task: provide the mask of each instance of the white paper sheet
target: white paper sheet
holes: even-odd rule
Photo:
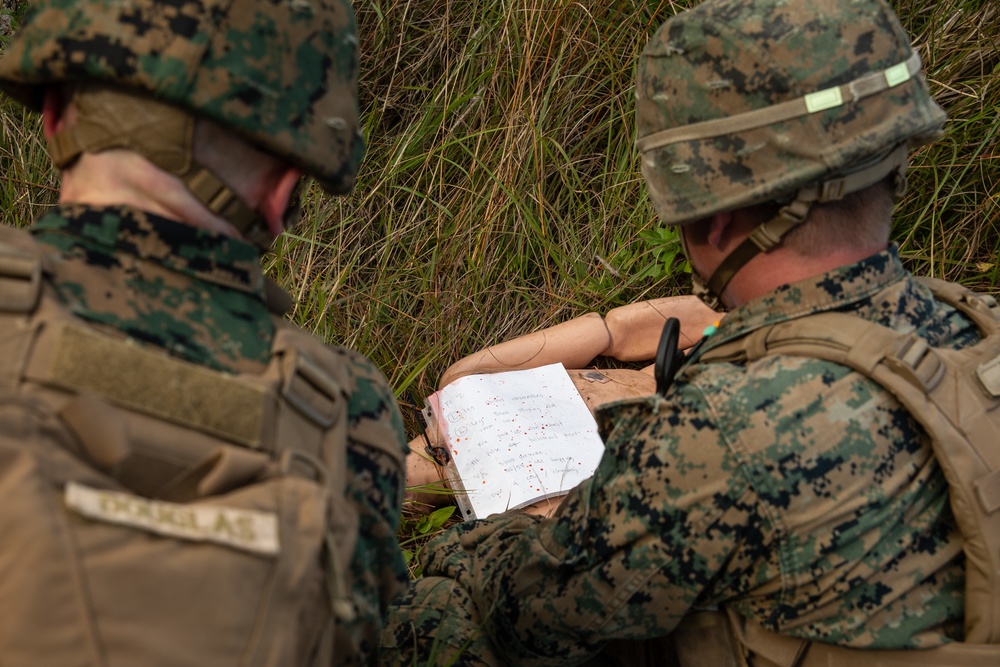
[[[605,450],[592,415],[561,364],[554,364],[534,369],[468,376],[459,379],[427,399],[466,493],[467,503],[460,502],[468,518],[484,517],[565,493],[592,474]]]

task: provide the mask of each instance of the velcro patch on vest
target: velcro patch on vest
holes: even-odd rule
[[[272,556],[280,552],[277,515],[272,513],[213,505],[168,503],[119,492],[91,488],[75,482],[68,482],[65,489],[65,502],[67,507],[90,519],[144,530],[163,536],[198,542],[211,542],[258,554]]]
[[[54,358],[46,380],[66,389],[97,394],[120,406],[211,434],[251,448],[261,446],[266,391],[261,387],[255,387],[218,372],[172,358],[160,351],[147,349],[137,344],[100,335],[81,327],[66,325],[59,331]]]

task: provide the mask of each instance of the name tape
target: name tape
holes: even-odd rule
[[[65,503],[67,507],[90,519],[141,529],[160,535],[192,541],[216,543],[262,555],[277,555],[280,551],[277,515],[273,513],[200,504],[180,504],[157,501],[125,493],[95,489],[73,482],[68,482],[65,489]]]

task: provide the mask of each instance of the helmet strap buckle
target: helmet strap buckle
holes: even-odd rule
[[[692,293],[707,306],[714,311],[720,311],[724,310],[719,295],[712,291],[708,286],[707,282],[696,272],[692,270]]]
[[[820,189],[816,201],[821,202],[837,201],[843,198],[847,193],[847,183],[845,178],[839,178],[826,181],[820,184]]]
[[[749,236],[747,240],[753,244],[761,252],[768,252],[778,245],[786,234],[805,220],[808,215],[812,202],[800,196],[782,208],[774,218],[758,226]]]

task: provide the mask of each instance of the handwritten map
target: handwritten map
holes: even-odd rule
[[[564,494],[593,473],[605,449],[592,415],[560,363],[533,369],[462,377],[428,398],[430,411],[449,449],[454,467],[464,489],[456,496],[465,518],[476,518],[521,507],[549,497]]]

